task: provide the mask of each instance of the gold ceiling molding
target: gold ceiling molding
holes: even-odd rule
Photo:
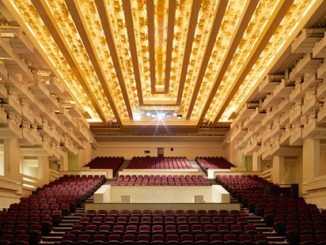
[[[28,35],[46,57],[61,82],[65,83],[85,113],[90,116],[89,122],[108,122],[117,121],[120,127],[128,125],[146,125],[162,123],[153,118],[143,116],[150,111],[168,111],[179,116],[168,118],[164,124],[180,124],[197,126],[204,122],[212,123],[229,121],[231,114],[237,110],[263,77],[302,28],[323,0],[167,0],[7,0],[3,2],[12,13]]]

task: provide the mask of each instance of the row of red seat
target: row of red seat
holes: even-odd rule
[[[224,216],[226,217],[218,216],[159,216],[129,216],[131,217],[125,216],[91,216],[93,217],[87,216],[82,216],[79,222],[81,224],[108,224],[112,225],[113,224],[146,224],[211,224],[209,223],[216,224],[239,224],[244,225],[249,223],[245,216]]]
[[[74,234],[68,233],[63,236],[62,244],[108,244],[106,243],[115,245],[120,244],[184,244],[182,245],[194,244],[199,245],[214,244],[218,245],[225,244],[262,245],[268,245],[269,243],[265,235],[261,234],[257,234],[253,235],[244,233],[239,235],[235,234],[227,234],[211,233],[207,234],[203,233],[194,234],[188,233],[180,234],[176,233],[164,234],[150,234],[146,233],[132,234],[92,234],[86,233]]]
[[[243,213],[238,210],[182,210],[137,210],[139,209],[133,210],[117,210],[111,209],[113,210],[86,210],[85,216],[116,216],[114,217],[122,216],[127,216],[125,217],[134,216],[141,216],[139,217],[146,216],[154,217],[157,216],[193,216],[211,216],[209,217],[218,216],[222,217],[231,216],[235,217],[239,216],[246,215],[246,213]]]
[[[153,175],[149,176],[120,176],[114,181],[113,181],[112,185],[123,186],[128,186],[141,185],[145,186],[158,185],[158,186],[165,185],[175,186],[180,185],[210,185],[210,183],[202,176],[188,176],[190,175],[185,176],[181,175],[182,176],[174,176],[168,175],[170,176],[158,175],[155,176]]]
[[[186,157],[151,157],[147,156],[145,157],[133,157],[127,167],[127,169],[192,169],[192,167],[189,161]]]
[[[235,167],[235,165],[234,165],[224,158],[222,157],[196,157],[196,161],[203,171],[207,172],[207,169],[229,169],[233,167]]]
[[[120,168],[124,161],[124,158],[122,157],[112,157],[108,156],[110,157],[97,157],[93,159],[87,164],[84,166],[93,169],[113,169],[114,174]]]
[[[63,215],[67,215],[77,207],[86,197],[90,195],[101,185],[106,181],[104,176],[65,176],[50,183],[42,188],[38,188],[29,198],[22,198],[20,203],[11,204],[8,210],[0,212],[0,226],[1,230],[0,234],[9,234],[13,233],[16,236],[8,236],[8,240],[2,240],[6,237],[1,236],[0,243],[6,244],[10,242],[16,243],[17,237],[21,239],[20,234],[27,234],[26,240],[28,236],[29,242],[28,244],[36,244],[41,240],[41,235],[45,235],[49,233],[54,225],[56,225],[60,222]],[[47,201],[46,194],[52,192],[52,196]],[[57,199],[53,192],[61,193]],[[73,192],[74,196],[69,196]]]
[[[218,176],[216,180],[221,184],[235,196],[239,198],[247,207],[258,215],[262,215],[267,224],[273,226],[278,233],[285,236],[290,244],[296,244],[303,243],[306,241],[300,240],[303,234],[309,234],[320,243],[323,236],[318,236],[318,240],[316,236],[320,234],[326,234],[326,219],[315,204],[307,204],[303,198],[292,199],[283,194],[281,188],[257,176]],[[326,239],[321,243],[326,245]]]
[[[109,233],[154,233],[199,233],[199,232],[204,233],[218,232],[219,233],[247,233],[254,234],[259,233],[254,225],[250,224],[241,225],[237,224],[216,224],[212,223],[206,224],[190,224],[186,223],[170,224],[152,224],[154,225],[146,224],[114,224],[110,225],[106,224],[83,224],[79,223],[73,225],[71,231],[68,233],[74,233],[87,232],[92,233],[96,232]]]

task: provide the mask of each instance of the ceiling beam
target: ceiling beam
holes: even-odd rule
[[[116,73],[120,86],[123,96],[125,104],[130,120],[132,120],[133,116],[129,98],[125,84],[122,71],[120,64],[118,55],[116,49],[114,40],[110,26],[109,20],[106,12],[105,1],[101,0],[96,0],[95,2],[98,11],[102,26],[105,36],[110,52],[115,69]]]
[[[148,35],[149,55],[150,69],[151,89],[151,93],[154,94],[155,92],[156,77],[155,70],[155,30],[154,15],[155,9],[154,4],[154,0],[147,0],[146,3],[147,11]]]
[[[134,33],[134,28],[132,14],[131,5],[130,1],[122,1],[126,25],[128,36],[130,50],[132,58],[132,61],[135,78],[137,91],[138,93],[138,97],[140,106],[144,105],[143,98],[141,83],[141,79],[139,69],[138,57],[135,38]]]
[[[193,0],[192,7],[189,24],[188,29],[186,44],[183,60],[183,63],[181,73],[180,81],[179,85],[177,101],[177,105],[180,105],[186,79],[189,62],[192,49],[193,39],[194,41],[194,36],[197,24],[198,14],[200,9],[201,1],[199,0]]]
[[[277,28],[285,15],[288,11],[293,2],[293,0],[285,0],[279,10],[272,22],[269,28],[265,34],[262,38],[259,44],[250,59],[246,66],[239,75],[237,80],[235,81],[231,91],[227,96],[227,97],[223,102],[221,108],[218,112],[214,122],[217,122],[220,118],[225,110],[237,91],[251,69],[257,60]]]
[[[58,25],[55,21],[51,21],[50,12],[45,5],[45,2],[41,0],[32,0],[33,4],[54,40],[57,44],[61,52],[65,58],[70,67],[80,83],[91,102],[94,108],[103,122],[107,122],[103,111],[102,111],[97,99],[92,92],[82,75],[82,72],[77,64],[78,64],[73,55],[68,48],[67,49],[68,45],[63,37],[62,39],[58,30],[60,29]]]
[[[226,72],[239,44],[242,39],[243,35],[250,20],[255,10],[257,5],[259,2],[259,0],[250,0],[248,6],[239,26],[238,30],[237,30],[232,43],[225,58],[221,68],[217,77],[215,81],[214,85],[206,102],[205,106],[201,115],[198,122],[198,126],[200,126],[201,125],[205,115],[208,111],[209,107],[213,100],[217,90]]]
[[[210,37],[209,38],[204,55],[197,78],[196,84],[188,110],[186,118],[189,120],[191,116],[194,106],[196,102],[197,98],[207,67],[209,61],[211,56],[212,51],[215,45],[216,38],[220,29],[221,24],[228,4],[228,0],[221,0],[219,3],[218,9],[217,9],[213,25],[211,29]]]
[[[173,39],[174,30],[175,16],[176,6],[176,2],[175,0],[171,0],[169,1],[168,18],[168,22],[167,39],[166,56],[165,75],[165,82],[164,93],[168,93],[169,91],[170,80],[171,62],[172,57]]]
[[[94,53],[95,48],[93,44],[90,40],[89,38],[90,36],[86,29],[80,14],[82,12],[73,0],[65,0],[68,9],[71,15],[80,36],[92,64],[100,82],[111,108],[118,123],[121,127],[121,120],[119,116],[118,112],[116,108],[109,89],[108,84],[103,74],[104,73],[99,64],[98,60],[99,60],[95,52]]]

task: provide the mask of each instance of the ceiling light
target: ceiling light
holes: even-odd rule
[[[157,113],[157,119],[160,120],[164,119],[165,117],[165,113]]]
[[[140,121],[141,119],[141,114],[139,113],[134,113],[133,116],[134,121]]]

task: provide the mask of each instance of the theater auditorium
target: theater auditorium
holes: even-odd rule
[[[0,245],[85,245],[154,245],[158,244],[177,245],[326,245],[326,0],[0,0]]]

